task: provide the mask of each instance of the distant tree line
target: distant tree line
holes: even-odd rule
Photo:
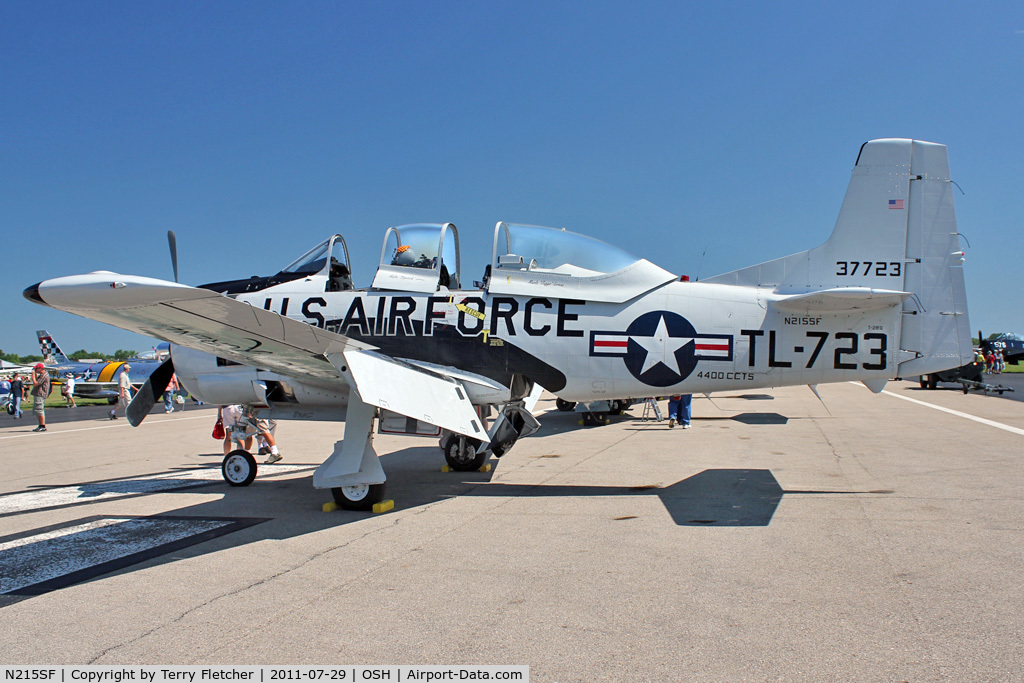
[[[120,361],[138,357],[137,350],[119,349],[112,354],[107,354],[95,351],[88,351],[81,349],[69,354],[68,353],[69,360],[78,361],[82,359],[98,359],[104,361]],[[43,357],[39,355],[28,355],[22,356],[12,353],[6,353],[0,348],[0,359],[11,363],[23,365],[28,365],[44,361]]]

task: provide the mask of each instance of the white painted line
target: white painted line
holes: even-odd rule
[[[104,501],[133,495],[157,493],[163,491],[186,488],[222,481],[221,467],[210,467],[155,475],[141,478],[98,482],[31,491],[0,496],[0,515],[70,505],[78,503]],[[260,474],[264,476],[312,468],[310,465],[271,465],[258,467]]]
[[[104,429],[119,428],[125,428],[130,426],[125,418],[119,418],[119,420],[124,419],[124,422],[100,426],[66,430],[62,429],[55,429],[53,425],[49,426],[46,433],[64,434]],[[159,419],[153,420],[149,418],[153,423],[173,420],[175,421],[201,419],[210,419],[210,415],[199,415],[197,416],[183,417]],[[48,437],[30,431],[29,433],[18,434],[0,437],[1,440],[30,437],[44,439]],[[27,426],[32,426],[31,421]]]
[[[1024,436],[1024,429],[1017,428],[987,419],[915,399],[901,395],[888,391],[882,391],[881,393],[903,400],[907,401],[970,420],[1016,434]]]
[[[233,524],[230,520],[153,518],[108,518],[0,544],[0,593],[7,594],[46,581],[70,574]]]

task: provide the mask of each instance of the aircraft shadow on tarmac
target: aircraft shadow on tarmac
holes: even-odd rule
[[[106,499],[100,494],[115,491],[121,499],[152,494],[219,493],[218,499],[149,516],[117,515],[110,517],[86,514],[53,527],[18,534],[19,539],[0,538],[0,562],[6,573],[24,575],[17,587],[0,591],[0,607],[28,597],[103,576],[113,571],[130,571],[270,539],[287,539],[366,520],[370,514],[340,511],[326,514],[318,510],[326,496],[311,489],[312,465],[298,465],[290,473],[310,472],[308,476],[277,479],[275,466],[261,468],[259,478],[249,488],[230,488],[219,479],[219,468],[201,468],[218,477],[199,482],[179,475],[198,471],[194,468],[129,479],[42,490],[43,494],[54,495],[58,488],[70,488],[64,504],[47,504],[6,514],[75,506],[88,513]],[[492,481],[493,472],[442,473],[434,447],[410,447],[380,456],[392,476],[389,494],[406,510],[460,497],[570,498],[583,496],[618,497],[657,496],[678,526],[767,527],[785,494],[860,494],[856,491],[785,491],[768,469],[707,469],[666,487],[512,484]],[[35,578],[31,576],[32,567],[51,564],[40,558],[60,556],[68,569]],[[123,540],[127,551],[107,557],[88,558],[98,545],[112,547]],[[87,521],[102,528],[77,531]],[[80,562],[70,561],[78,548],[84,557]],[[164,541],[145,542],[163,534]],[[636,515],[624,515],[614,519],[628,519]]]

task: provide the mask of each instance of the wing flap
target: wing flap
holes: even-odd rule
[[[464,387],[452,378],[408,364],[378,353],[353,348],[330,356],[331,361],[343,375],[351,378],[350,383],[365,403],[435,425],[454,432],[487,441],[488,436]]]

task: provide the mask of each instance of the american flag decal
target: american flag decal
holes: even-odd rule
[[[895,209],[904,210],[904,199],[889,199],[888,202],[888,209]]]

